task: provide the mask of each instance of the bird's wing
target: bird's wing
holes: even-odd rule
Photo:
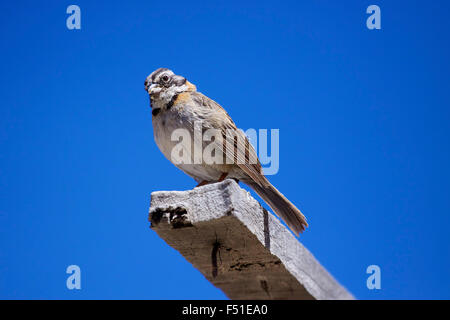
[[[216,147],[223,151],[226,157],[241,168],[255,182],[262,186],[266,186],[268,183],[262,172],[262,168],[256,152],[243,131],[238,129],[233,121],[226,111],[217,103],[199,92],[194,92],[192,97],[195,102],[202,106],[203,110],[199,112],[200,114],[200,118],[204,119],[207,128],[213,128],[221,131],[223,140],[222,143],[216,142],[217,143]]]

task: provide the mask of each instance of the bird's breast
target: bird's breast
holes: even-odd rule
[[[178,149],[182,148],[186,155],[190,157],[193,141],[193,136],[192,127],[190,124],[191,120],[180,112],[179,108],[174,107],[169,110],[162,111],[152,120],[154,133],[154,138],[156,143],[161,151],[167,159],[173,162],[172,155],[172,151],[178,144]]]

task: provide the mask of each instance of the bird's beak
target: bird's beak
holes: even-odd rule
[[[152,94],[154,89],[156,86],[156,84],[152,84],[147,88],[147,92],[151,95]]]

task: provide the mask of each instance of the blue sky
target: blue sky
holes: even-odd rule
[[[223,299],[224,295],[148,228],[147,215],[151,191],[191,189],[196,183],[166,160],[153,142],[149,101],[143,87],[145,77],[158,67],[168,67],[197,85],[198,89],[224,106],[240,128],[280,128],[280,171],[269,180],[307,215],[310,227],[300,240],[342,284],[359,299],[421,299],[450,298],[450,256],[449,249],[450,199],[449,109],[450,105],[448,1],[345,1],[260,1],[226,1],[94,1],[2,2],[0,9],[1,58],[0,95],[0,298],[63,299]],[[367,30],[365,9],[372,3],[381,7],[382,30]],[[82,290],[66,289],[66,267],[72,264],[81,266]],[[366,286],[366,267],[373,264],[381,266],[381,290],[370,291]],[[81,7],[81,30],[66,29],[66,7],[72,3]]]

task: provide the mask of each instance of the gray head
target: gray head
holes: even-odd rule
[[[146,78],[145,83],[145,90],[151,95],[155,93],[160,93],[160,92],[172,87],[181,87],[186,84],[187,80],[183,77],[175,74],[170,70],[166,68],[159,68],[153,72]]]

